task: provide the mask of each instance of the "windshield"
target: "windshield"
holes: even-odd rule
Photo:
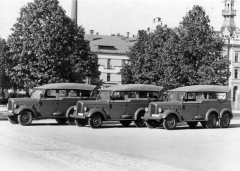
[[[110,100],[111,92],[112,91],[101,91],[98,96],[97,100]]]
[[[166,101],[174,101],[181,102],[183,97],[185,93],[186,92],[170,92],[168,96]]]
[[[37,89],[32,93],[30,98],[35,99],[40,99],[41,98],[40,95],[41,93],[42,95],[43,91],[42,89]]]

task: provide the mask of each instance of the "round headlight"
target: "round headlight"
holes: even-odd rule
[[[73,109],[74,109],[75,112],[77,109],[75,105]]]
[[[158,109],[159,113],[162,113],[164,111],[162,110],[164,109],[160,108]]]
[[[84,109],[85,113],[86,112],[88,108],[85,106]]]
[[[148,108],[146,106],[145,111],[148,112]]]

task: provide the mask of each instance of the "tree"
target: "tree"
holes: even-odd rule
[[[68,17],[66,16],[65,12],[59,4],[58,0],[35,0],[34,3],[28,3],[28,5],[21,8],[20,16],[17,20],[17,23],[12,27],[13,33],[9,36],[8,43],[9,47],[8,62],[7,60],[8,66],[7,75],[11,77],[18,86],[35,86],[49,83],[66,82],[83,82],[86,77],[97,79],[101,73],[98,70],[98,61],[97,56],[90,51],[89,41],[84,40],[84,29],[80,26],[79,26]]]

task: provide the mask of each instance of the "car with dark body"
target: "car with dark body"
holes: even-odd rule
[[[136,84],[127,84],[125,85],[121,85],[109,87],[101,90],[98,95],[96,100],[78,101],[76,105],[76,109],[73,115],[70,115],[70,117],[75,119],[75,124],[81,127],[89,124],[91,128],[97,128],[101,127],[103,121],[118,121],[124,126],[129,126],[133,120],[137,127],[142,127],[146,125],[141,118],[145,112],[145,107],[147,107],[150,101],[154,101],[163,100],[163,96],[162,91],[163,87],[159,86],[152,85]]]
[[[199,121],[203,127],[212,128],[216,127],[218,121],[221,128],[226,128],[230,125],[230,121],[233,117],[231,106],[231,97],[230,88],[228,87],[216,85],[195,85],[191,86],[180,87],[169,91],[168,97],[165,102],[151,102],[145,110],[145,115],[141,118],[145,120],[146,125],[150,128],[154,128],[159,126],[163,124],[164,128],[168,130],[176,129],[175,128],[178,122],[186,122],[190,128],[195,128],[198,124]]]
[[[64,124],[68,121],[68,124],[75,124],[74,120],[68,117],[72,113],[77,101],[80,100],[94,99],[94,93],[97,87],[93,85],[82,84],[76,83],[54,83],[52,84],[48,84],[38,87],[34,88],[34,90],[30,98],[10,98],[8,101],[8,112],[4,112],[3,114],[8,116],[9,121],[13,124],[17,124],[19,123],[24,126],[31,124],[33,119],[55,119],[60,124]]]

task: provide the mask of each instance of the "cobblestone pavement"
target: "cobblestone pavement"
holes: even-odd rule
[[[70,143],[56,140],[48,138],[44,138],[37,136],[25,133],[18,132],[13,130],[7,130],[1,127],[0,132],[0,142],[6,146],[14,150],[14,148],[22,150],[27,152],[36,154],[46,158],[64,163],[73,169],[80,169],[86,171],[102,170],[113,171],[119,170],[124,171],[142,171],[148,170],[155,171],[159,170],[164,171],[184,171],[181,169],[175,168],[157,163],[138,159],[111,153],[95,150],[83,148],[80,146],[74,145]]]

